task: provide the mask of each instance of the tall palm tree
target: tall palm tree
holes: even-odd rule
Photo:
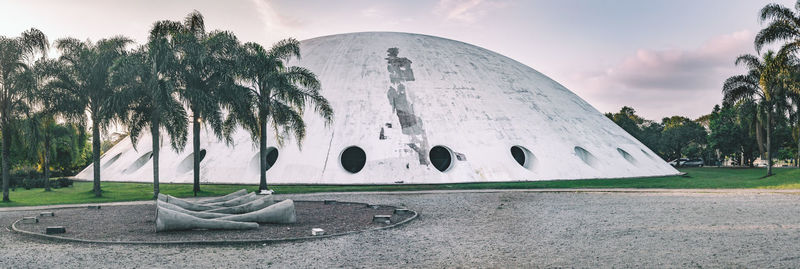
[[[266,179],[267,160],[267,141],[268,123],[276,130],[279,143],[282,143],[282,138],[290,134],[294,135],[299,148],[305,135],[305,123],[301,117],[306,106],[312,106],[316,113],[325,119],[327,124],[333,120],[333,111],[327,100],[320,93],[321,86],[319,81],[310,70],[296,66],[287,66],[285,62],[294,57],[300,58],[300,46],[299,41],[292,39],[285,39],[275,44],[268,50],[255,43],[246,43],[243,47],[241,67],[241,83],[249,89],[247,100],[252,108],[252,113],[241,117],[249,120],[242,126],[249,131],[255,141],[259,141],[260,157],[260,176],[259,189],[262,193],[268,191]],[[246,123],[257,123],[256,127]]]
[[[735,103],[742,100],[754,100],[758,105],[757,112],[762,113],[763,117],[758,117],[760,123],[766,131],[766,156],[768,165],[767,176],[772,176],[772,159],[773,153],[772,140],[773,119],[776,113],[776,107],[782,99],[785,99],[786,94],[779,78],[779,74],[786,68],[786,64],[787,58],[772,51],[768,51],[762,56],[763,60],[754,55],[748,54],[739,56],[736,60],[736,65],[745,65],[749,70],[747,74],[743,75],[732,76],[726,80],[723,86],[723,92],[725,101],[731,103]]]
[[[157,22],[158,28],[167,30],[178,54],[178,65],[179,93],[182,101],[187,105],[191,112],[191,116],[193,144],[193,169],[194,183],[193,190],[195,197],[200,190],[200,134],[201,124],[207,123],[219,140],[225,139],[226,144],[233,142],[230,132],[225,132],[222,109],[230,107],[230,95],[236,92],[236,84],[234,80],[237,48],[240,44],[233,33],[224,31],[214,31],[209,33],[205,32],[204,17],[197,11],[193,11],[185,17],[184,22],[164,21]]]
[[[30,127],[32,131],[29,137],[34,147],[33,151],[41,154],[43,173],[45,180],[45,191],[50,191],[50,184],[49,180],[50,174],[50,161],[52,130],[55,125],[55,115],[56,113],[54,104],[58,102],[49,83],[53,80],[56,73],[60,68],[58,61],[44,58],[35,62],[33,69],[33,91],[30,97],[29,104],[36,106],[38,111],[30,117]]]
[[[781,41],[785,42],[780,49],[780,54],[793,53],[797,52],[800,47],[800,15],[791,9],[779,4],[772,3],[763,7],[760,12],[760,21],[768,25],[756,35],[754,43],[757,50],[760,51],[765,45],[776,42]],[[795,9],[800,11],[800,0],[795,5]]]
[[[64,118],[83,126],[90,121],[92,132],[92,139],[93,177],[94,181],[93,190],[96,197],[102,197],[100,182],[100,165],[101,129],[106,129],[112,121],[110,99],[113,94],[113,90],[109,82],[109,70],[116,60],[127,53],[126,47],[133,42],[125,37],[119,36],[107,39],[102,39],[94,43],[90,41],[81,41],[74,38],[61,39],[56,41],[56,46],[62,54],[59,59],[61,67],[54,80],[49,84],[57,101],[54,106]]]
[[[30,66],[37,53],[45,53],[49,47],[49,43],[45,35],[39,30],[33,28],[24,32],[19,37],[11,38],[0,35],[0,132],[2,132],[2,178],[3,198],[4,202],[10,201],[8,189],[9,181],[9,166],[11,135],[10,129],[18,117],[29,109],[25,101],[29,95],[33,77],[30,70]]]
[[[146,127],[150,129],[152,141],[153,179],[154,200],[159,192],[159,165],[161,129],[165,130],[170,138],[172,148],[179,152],[184,148],[187,138],[187,113],[177,98],[176,61],[174,49],[156,23],[151,33],[148,43],[142,46],[133,52],[120,58],[112,68],[112,84],[119,90],[112,98],[112,105],[115,116],[128,126],[132,143],[135,147],[139,136]]]

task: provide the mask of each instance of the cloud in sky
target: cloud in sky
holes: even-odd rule
[[[487,0],[440,0],[434,11],[435,14],[444,17],[446,20],[461,23],[472,23],[485,16],[490,11],[499,8],[507,6],[507,2]]]
[[[291,33],[294,30],[302,27],[306,24],[303,20],[293,17],[285,15],[283,12],[279,12],[272,4],[269,0],[251,0],[263,23],[267,31],[275,30],[285,34]]]
[[[734,66],[735,57],[747,53],[754,53],[753,42],[754,33],[746,30],[714,37],[698,47],[686,49],[640,49],[617,64],[603,69],[574,73],[570,78],[589,99],[597,100],[597,108],[602,111],[615,111],[620,108],[608,105],[619,106],[620,99],[639,104],[637,110],[650,114],[682,114],[694,117],[710,112],[709,103],[720,103],[722,83],[727,77],[744,72],[744,69]]]

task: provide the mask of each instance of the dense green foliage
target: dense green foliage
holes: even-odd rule
[[[405,185],[271,185],[272,189],[283,194],[326,192],[383,191],[457,190],[508,189],[576,188],[616,188],[691,189],[730,189],[745,188],[768,189],[800,189],[800,169],[776,169],[776,174],[768,178],[762,178],[766,169],[760,168],[681,168],[681,172],[686,172],[687,176],[679,176],[644,178],[571,180],[516,182]],[[93,197],[90,182],[76,182],[73,187],[57,189],[46,193],[39,189],[23,190],[18,188],[14,193],[14,202],[1,204],[0,207],[57,204],[92,203],[143,200],[152,199],[149,192],[150,184],[104,182],[104,197]],[[205,186],[198,196],[220,196],[244,188],[251,192],[259,189],[257,185],[224,185],[213,184]],[[192,184],[162,184],[161,192],[178,197],[188,197],[193,195]]]

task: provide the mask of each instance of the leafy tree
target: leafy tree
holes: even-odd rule
[[[237,94],[237,86],[235,82],[236,58],[237,49],[240,44],[232,32],[214,31],[209,33],[205,32],[204,17],[199,12],[194,11],[185,17],[184,22],[165,21],[157,22],[157,25],[168,32],[175,49],[179,53],[177,59],[177,78],[180,82],[178,92],[182,100],[192,112],[193,162],[194,185],[193,190],[195,197],[200,189],[200,132],[201,124],[206,123],[220,140],[224,139],[226,144],[232,142],[231,134],[232,128],[224,129],[222,108],[231,109],[232,94]]]
[[[292,57],[300,57],[300,42],[292,38],[277,42],[270,50],[264,49],[261,45],[254,43],[245,43],[243,49],[241,67],[241,83],[250,90],[245,98],[251,106],[253,112],[237,116],[243,123],[244,128],[249,131],[255,141],[259,141],[260,149],[260,174],[259,191],[267,191],[266,173],[267,165],[267,138],[268,122],[275,129],[279,144],[288,134],[293,134],[300,147],[305,134],[305,124],[302,118],[303,111],[308,106],[312,106],[315,111],[329,123],[333,116],[333,111],[328,102],[320,93],[321,86],[317,78],[310,70],[296,66],[287,66],[286,62]],[[250,125],[256,122],[256,126]]]
[[[11,38],[0,35],[0,132],[2,132],[2,170],[3,202],[10,201],[8,193],[11,138],[10,131],[17,120],[30,109],[26,101],[29,96],[33,81],[30,65],[37,53],[45,53],[49,47],[49,43],[45,35],[39,30],[33,28],[24,32],[19,37]]]
[[[164,129],[169,137],[173,149],[180,152],[185,145],[187,138],[187,113],[177,97],[176,64],[175,50],[164,34],[164,30],[160,28],[160,24],[156,23],[152,30],[147,44],[130,53],[119,58],[111,69],[111,82],[119,91],[115,93],[111,99],[111,106],[117,118],[128,126],[132,143],[135,146],[142,131],[149,127],[152,139],[153,181],[153,199],[157,198],[159,187],[160,129]]]
[[[100,182],[100,165],[101,129],[106,129],[111,122],[113,116],[110,99],[114,92],[109,82],[110,77],[109,70],[116,60],[127,53],[126,48],[132,41],[125,37],[118,36],[108,39],[102,39],[94,43],[90,41],[83,41],[73,38],[60,39],[56,41],[56,46],[61,53],[60,62],[61,68],[56,76],[55,80],[50,83],[54,97],[58,102],[54,104],[54,110],[70,121],[84,126],[87,122],[91,123],[92,138],[93,178],[93,191],[96,197],[102,197]]]
[[[706,144],[706,129],[696,122],[684,117],[678,116],[673,116],[671,117],[662,119],[662,124],[664,128],[662,132],[662,142],[664,155],[669,159],[679,159],[684,151],[685,148],[692,144]],[[698,151],[687,152],[690,153],[696,154]],[[679,160],[676,165],[680,166]],[[697,156],[688,156],[692,158]]]
[[[709,147],[719,151],[722,156],[731,156],[741,151],[742,143],[749,138],[738,120],[736,108],[728,103],[724,103],[722,107],[715,105],[709,120],[709,127],[711,131],[708,137]]]

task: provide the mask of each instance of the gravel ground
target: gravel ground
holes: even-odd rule
[[[0,267],[78,268],[93,267],[131,268],[142,267],[277,267],[281,268],[374,267],[635,267],[800,267],[800,194],[719,193],[551,193],[511,191],[506,192],[399,194],[372,194],[366,193],[284,196],[296,200],[318,200],[327,199],[403,206],[414,209],[420,214],[419,218],[399,228],[361,233],[325,239],[265,245],[203,246],[147,246],[56,243],[29,238],[0,229]],[[0,224],[7,226],[14,220],[24,216],[26,212],[0,212]]]
[[[56,217],[39,217],[40,222],[35,224],[17,223],[18,228],[27,231],[41,233],[49,226],[65,226],[67,233],[57,235],[69,238],[102,241],[132,241],[144,242],[242,240],[279,239],[297,237],[310,237],[312,228],[322,228],[329,234],[333,234],[384,227],[390,224],[372,223],[373,215],[392,215],[392,223],[400,222],[412,216],[411,214],[392,214],[395,207],[381,206],[375,209],[359,203],[347,203],[325,204],[321,201],[295,201],[295,208],[298,222],[291,224],[262,224],[258,229],[239,231],[211,231],[207,230],[155,232],[155,203],[136,205],[106,206],[99,210],[83,208],[48,210],[54,213]],[[29,216],[36,216],[40,211],[30,211]]]

